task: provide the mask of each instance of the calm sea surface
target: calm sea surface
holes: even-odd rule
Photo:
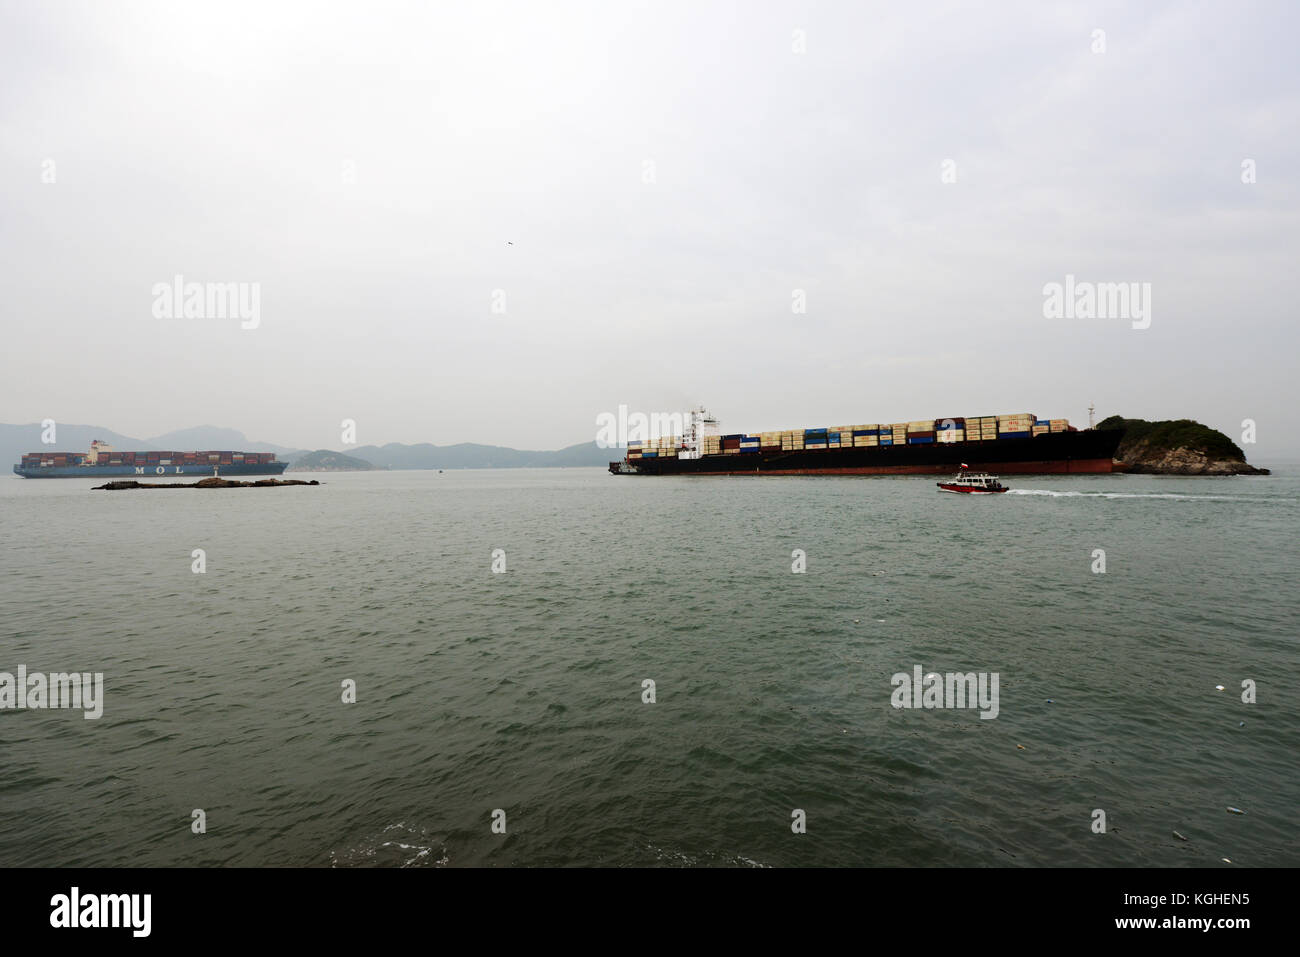
[[[1300,653],[1296,577],[1300,547],[1300,468],[1266,478],[1010,477],[1011,495],[977,498],[937,493],[933,478],[636,478],[572,469],[325,474],[321,488],[103,493],[88,480],[0,480],[0,670],[104,672],[104,716],[93,721],[72,710],[0,710],[0,865],[773,865],[947,865],[1294,866],[1300,863]],[[892,674],[923,670],[998,673],[1000,711],[892,709]],[[1243,679],[1257,682],[1257,704],[1241,702]],[[192,810],[205,811],[207,833],[191,834]],[[793,810],[806,812],[807,833],[791,833]],[[506,834],[491,833],[493,809],[505,811]],[[193,549],[206,551],[206,573],[192,572]],[[806,573],[792,574],[793,550],[806,552]],[[1107,834],[1093,834],[1094,809],[1104,810]],[[343,681],[356,681],[356,703],[343,704]],[[506,572],[492,573],[493,550],[504,549]],[[1105,549],[1106,573],[1093,573],[1095,549]],[[642,703],[645,680],[655,681],[655,703]]]

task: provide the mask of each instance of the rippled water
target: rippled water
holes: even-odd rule
[[[939,494],[930,478],[633,478],[578,469],[334,474],[318,489],[92,493],[89,481],[0,481],[1,671],[103,671],[107,703],[98,722],[69,711],[0,710],[0,863],[8,865],[1132,865],[1297,865],[1297,569],[1300,469],[1266,478],[1012,477],[1013,494],[978,498]],[[999,673],[999,716],[982,721],[975,710],[893,710],[891,674],[925,670]],[[1241,703],[1242,679],[1258,682],[1258,703]],[[807,834],[791,833],[792,810],[806,811]],[[207,833],[190,833],[194,808],[206,811]],[[1108,833],[1092,834],[1093,809],[1105,810]],[[356,681],[357,703],[341,703],[343,680]],[[506,811],[506,834],[491,833],[491,813]],[[806,552],[807,572],[792,574],[792,550]],[[506,573],[491,573],[493,549],[505,550]],[[195,548],[206,550],[206,573],[191,572]],[[656,682],[656,703],[642,703],[643,680]],[[1097,548],[1106,550],[1106,574],[1092,573]]]

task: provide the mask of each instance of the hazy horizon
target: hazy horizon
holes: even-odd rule
[[[0,9],[0,250],[4,263],[5,348],[0,351],[0,420],[94,424],[144,438],[212,422],[261,442],[340,451],[387,443],[480,444],[550,451],[593,439],[601,412],[677,412],[704,403],[729,432],[1026,411],[1086,426],[1088,415],[1196,419],[1226,433],[1253,462],[1300,456],[1294,381],[1299,93],[1292,43],[1300,17],[1291,5],[1003,5],[989,9],[940,4],[476,4],[471,7],[223,3],[104,5],[59,2]],[[1045,286],[1071,282],[1150,284],[1146,318],[1045,318]],[[158,289],[182,281],[257,286],[257,317],[168,318]],[[1242,445],[1242,420],[1256,421],[1257,444]],[[356,444],[341,443],[342,420],[356,421]]]

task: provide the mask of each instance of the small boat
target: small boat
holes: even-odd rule
[[[961,472],[950,481],[936,483],[940,490],[948,492],[971,494],[991,494],[1004,493],[1008,491],[1008,487],[1002,485],[996,476],[985,473],[975,473],[967,471],[967,467],[963,463]]]

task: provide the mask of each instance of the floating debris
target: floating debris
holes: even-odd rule
[[[860,620],[854,618],[853,623],[856,624],[860,623]]]
[[[1187,841],[1188,839],[1179,832],[1175,830],[1172,833],[1174,837],[1182,841]]]
[[[1230,813],[1234,814],[1243,815],[1248,813],[1236,807],[1228,806],[1226,810]]]
[[[1225,857],[1226,858],[1221,858],[1221,861],[1225,863],[1232,863],[1229,859]]]
[[[1216,685],[1215,688],[1218,691],[1223,691],[1225,690],[1225,686],[1221,685]]]
[[[1046,699],[1046,703],[1051,704],[1055,703],[1054,702],[1053,699]]]
[[[1025,746],[1018,744],[1016,746],[1018,750],[1026,750]]]

